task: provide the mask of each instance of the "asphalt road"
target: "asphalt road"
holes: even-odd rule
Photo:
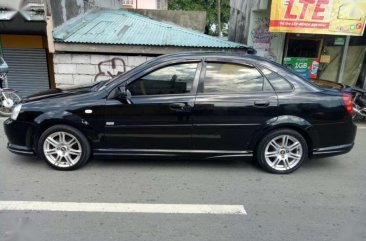
[[[261,240],[282,241],[308,240],[315,241],[351,241],[366,240],[366,174],[366,129],[359,129],[355,146],[352,152],[342,156],[308,161],[292,175],[275,175],[264,172],[249,160],[223,160],[217,161],[179,160],[159,160],[121,161],[93,160],[80,170],[69,172],[62,172],[51,169],[42,161],[35,158],[18,156],[10,153],[6,150],[6,137],[0,127],[0,201],[40,201],[63,202],[115,203],[188,204],[205,204],[244,205],[247,215],[125,213],[26,211],[0,211],[0,240],[60,241],[145,240],[167,241],[176,240],[244,240],[257,241]]]

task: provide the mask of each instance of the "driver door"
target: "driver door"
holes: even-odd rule
[[[187,62],[172,64],[156,68],[141,76],[137,76],[131,81],[125,84],[126,91],[131,93],[127,102],[114,98],[107,100],[106,109],[106,135],[108,147],[114,149],[114,152],[135,152],[154,151],[158,152],[165,151],[172,152],[192,149],[191,135],[192,129],[191,111],[194,106],[195,95],[198,82],[201,63],[198,61],[192,62]]]

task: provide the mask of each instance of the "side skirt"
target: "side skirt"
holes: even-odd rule
[[[194,156],[203,158],[207,159],[222,158],[245,157],[252,157],[253,155],[252,151],[241,151],[219,150],[177,150],[155,149],[95,149],[93,155],[96,157],[104,157],[108,158],[115,157],[115,158],[122,157],[175,157]]]

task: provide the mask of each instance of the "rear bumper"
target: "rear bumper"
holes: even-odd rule
[[[332,156],[341,155],[347,153],[353,149],[354,143],[350,143],[352,144],[347,144],[335,146],[328,147],[315,149],[313,151],[313,157],[315,158],[328,157]]]

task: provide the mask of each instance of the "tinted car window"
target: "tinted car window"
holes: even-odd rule
[[[260,74],[258,70],[253,67],[242,65],[237,64],[221,63],[207,63],[204,84],[199,89],[205,93],[228,93],[232,92],[236,93],[244,92],[263,91],[263,84],[264,80],[262,75]]]
[[[148,74],[141,78],[134,81],[127,86],[132,95],[149,95],[172,94],[179,94],[188,93],[191,91],[197,67],[197,63],[187,63],[181,64],[173,65],[156,70]]]
[[[262,71],[265,76],[270,82],[276,91],[292,91],[293,87],[292,86],[287,80],[276,73],[269,70],[265,68],[263,68]]]

